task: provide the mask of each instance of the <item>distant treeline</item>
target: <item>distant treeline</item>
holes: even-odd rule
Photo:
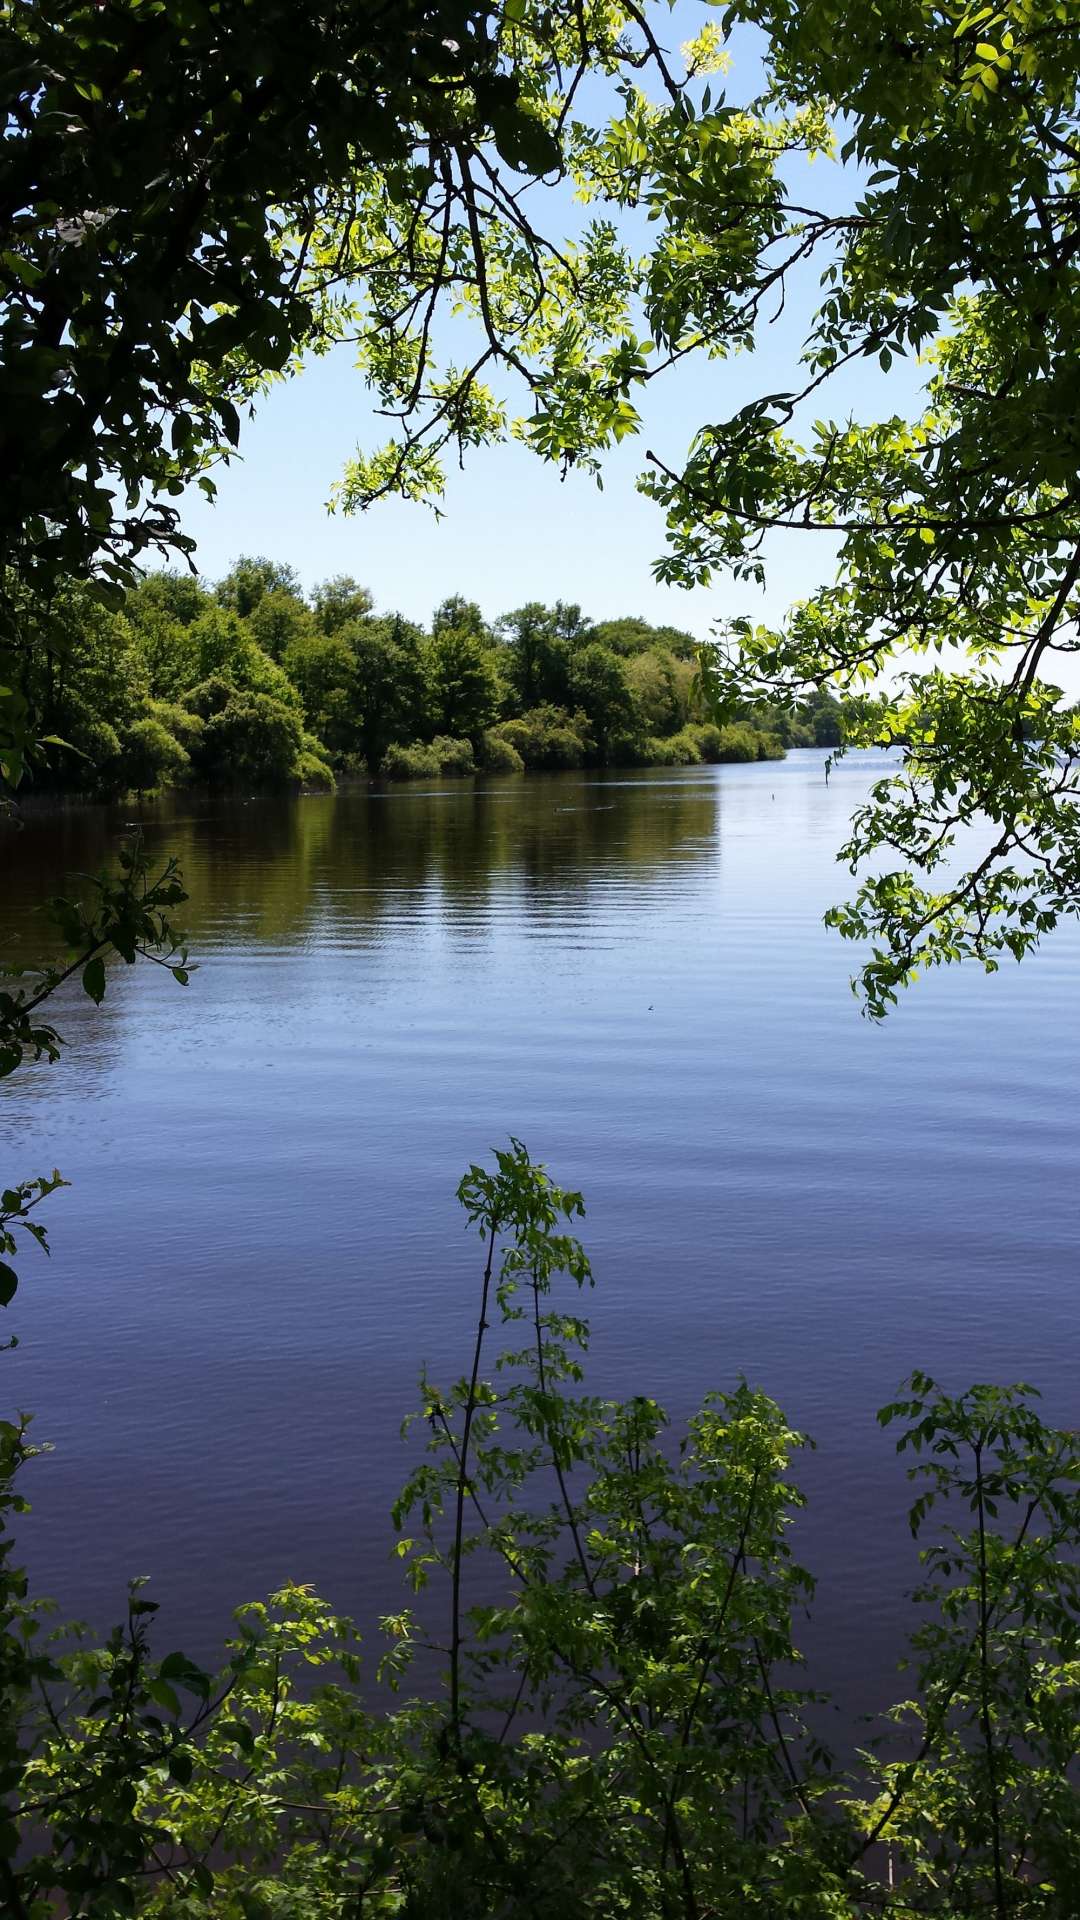
[[[40,734],[58,740],[36,771],[37,785],[110,794],[193,782],[249,788],[294,784],[331,787],[338,773],[391,779],[583,766],[669,765],[778,758],[791,746],[836,746],[841,740],[841,708],[827,693],[798,709],[745,705],[721,727],[704,720],[695,697],[696,641],[690,633],[631,617],[592,622],[575,605],[529,603],[488,625],[476,605],[458,596],[442,602],[427,631],[399,614],[377,614],[370,594],[348,576],[335,577],[306,598],[291,567],[246,556],[214,587],[174,571],[149,576],[113,611],[73,589],[29,623],[18,642],[0,649],[0,676],[24,694]]]

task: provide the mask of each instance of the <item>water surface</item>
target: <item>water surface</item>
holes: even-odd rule
[[[13,1322],[22,1343],[2,1364],[6,1403],[31,1407],[54,1453],[26,1471],[35,1508],[23,1542],[37,1585],[101,1624],[118,1615],[128,1574],[151,1573],[169,1641],[209,1655],[236,1604],[288,1577],[310,1581],[365,1621],[398,1600],[386,1510],[408,1462],[396,1432],[422,1359],[446,1377],[463,1367],[479,1261],[452,1196],[463,1167],[514,1132],[589,1202],[584,1231],[595,1265],[593,1380],[603,1391],[654,1393],[679,1416],[742,1373],[774,1394],[820,1444],[801,1471],[812,1498],[799,1546],[821,1578],[815,1646],[848,1702],[883,1698],[905,1619],[900,1593],[914,1576],[904,1477],[872,1415],[915,1364],[957,1387],[977,1378],[1037,1380],[1051,1416],[1077,1426],[1077,940],[1067,931],[1017,971],[933,976],[878,1030],[862,1020],[846,985],[854,957],[820,922],[847,882],[833,861],[849,811],[882,763],[855,755],[825,781],[823,755],[798,752],[781,765],[541,778],[276,801],[173,801],[142,816],[148,843],[180,854],[192,897],[186,920],[199,970],[184,992],[156,967],[114,968],[103,1007],[74,999],[58,1021],[70,1044],[59,1067],[26,1070],[0,1091],[5,1177],[60,1167],[74,1185],[49,1203],[53,1261],[26,1254]],[[135,816],[130,808],[34,816],[4,842],[0,937],[40,946],[36,902],[103,858]]]

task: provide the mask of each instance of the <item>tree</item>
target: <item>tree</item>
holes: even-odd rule
[[[348,575],[340,574],[328,579],[316,589],[314,600],[315,620],[325,634],[334,634],[342,625],[364,619],[372,612],[374,603],[371,593]]]
[[[123,744],[117,775],[119,784],[141,793],[180,780],[188,770],[190,763],[188,753],[172,731],[158,718],[149,714],[133,722],[127,730]]]
[[[146,668],[151,694],[158,699],[173,699],[199,679],[199,651],[197,639],[192,637],[193,626],[211,605],[210,597],[195,578],[177,573],[160,572],[148,575],[125,598],[124,613],[131,626]]]
[[[634,695],[643,724],[650,735],[664,736],[678,731],[688,720],[689,697],[693,671],[689,663],[658,647],[629,656],[624,667],[625,678]]]
[[[639,718],[633,694],[622,663],[618,656],[598,643],[592,642],[572,659],[569,676],[569,688],[572,701],[586,715],[601,761],[609,760],[618,741],[624,741],[639,731]]]
[[[137,618],[153,609],[180,626],[190,626],[209,605],[210,596],[204,583],[194,573],[178,570],[162,570],[149,573],[136,581],[125,596],[124,609],[129,618]]]
[[[289,647],[315,629],[312,611],[296,593],[282,589],[276,589],[263,595],[251,615],[248,623],[251,634],[259,648],[276,662],[281,663]]]
[[[50,785],[90,791],[106,791],[118,781],[119,758],[128,728],[143,716],[151,685],[134,629],[123,615],[105,609],[83,589],[71,584],[57,592],[46,614],[40,609],[28,627],[28,643],[13,657],[0,648],[0,671],[17,666],[19,689],[39,724],[55,742],[34,768],[34,777]]]
[[[263,692],[237,688],[219,676],[212,676],[188,695],[188,706],[205,723],[192,750],[192,760],[200,776],[213,784],[249,790],[282,785],[299,777],[304,741],[300,717],[295,708]]]
[[[534,601],[503,617],[497,624],[504,648],[503,673],[518,708],[527,710],[545,703],[563,704],[568,695],[568,648],[553,611]]]
[[[284,595],[302,604],[301,584],[295,571],[290,565],[259,556],[244,556],[238,558],[216,587],[216,597],[220,604],[244,619],[251,618],[266,597]]]
[[[371,774],[377,773],[388,745],[416,735],[418,716],[422,721],[428,696],[421,632],[399,614],[386,620],[371,620],[340,631],[348,640],[353,658],[354,715],[361,751]]]
[[[201,681],[213,675],[221,675],[236,688],[268,695],[286,706],[299,707],[299,699],[284,669],[258,646],[247,623],[234,612],[224,610],[220,605],[211,605],[190,628],[191,639],[197,649],[198,677]]]
[[[331,754],[340,758],[354,749],[356,737],[356,662],[353,650],[342,631],[327,634],[316,631],[294,640],[285,656],[283,664],[290,681],[300,692],[308,725],[325,743]]]
[[[679,660],[689,662],[696,658],[700,643],[692,633],[667,625],[656,626],[639,617],[627,616],[600,622],[593,628],[593,637],[617,653],[628,656],[651,652],[666,653]]]
[[[478,603],[468,601],[462,595],[451,595],[437,606],[432,617],[432,635],[436,638],[448,630],[471,635],[479,640],[488,642],[488,630]]]
[[[463,601],[448,602],[437,612],[426,651],[426,671],[431,731],[440,734],[469,739],[475,747],[499,713],[503,691],[495,656],[470,608]],[[449,609],[462,610],[463,624],[450,624]]]

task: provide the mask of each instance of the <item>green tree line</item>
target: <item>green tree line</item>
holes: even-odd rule
[[[38,786],[108,794],[194,782],[251,789],[288,785],[330,787],[338,773],[394,778],[598,765],[670,765],[777,758],[790,746],[838,746],[842,738],[840,705],[825,691],[801,703],[736,701],[716,725],[702,697],[698,644],[691,633],[632,617],[590,621],[577,605],[529,603],[488,624],[475,603],[457,595],[442,602],[426,630],[398,613],[377,613],[370,592],[346,575],[329,579],[306,598],[291,567],[265,558],[241,557],[215,587],[176,570],[149,574],[111,609],[70,583],[24,628],[19,642],[0,649],[0,675],[18,688],[38,736],[50,741],[33,769]]]

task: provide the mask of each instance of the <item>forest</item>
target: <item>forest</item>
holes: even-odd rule
[[[790,747],[840,745],[840,704],[826,690],[798,703],[734,702],[721,725],[705,714],[700,692],[699,644],[690,633],[631,617],[592,622],[574,605],[530,603],[487,624],[477,604],[455,595],[436,608],[427,632],[398,613],[378,613],[368,592],[348,575],[328,579],[307,599],[291,567],[260,557],[241,557],[214,588],[179,570],[148,573],[110,609],[69,583],[34,622],[34,644],[0,655],[0,674],[17,684],[40,736],[53,740],[36,767],[37,788],[106,796],[189,783],[249,790],[279,787],[332,788],[338,775],[393,779],[595,766],[658,766],[778,758]]]

